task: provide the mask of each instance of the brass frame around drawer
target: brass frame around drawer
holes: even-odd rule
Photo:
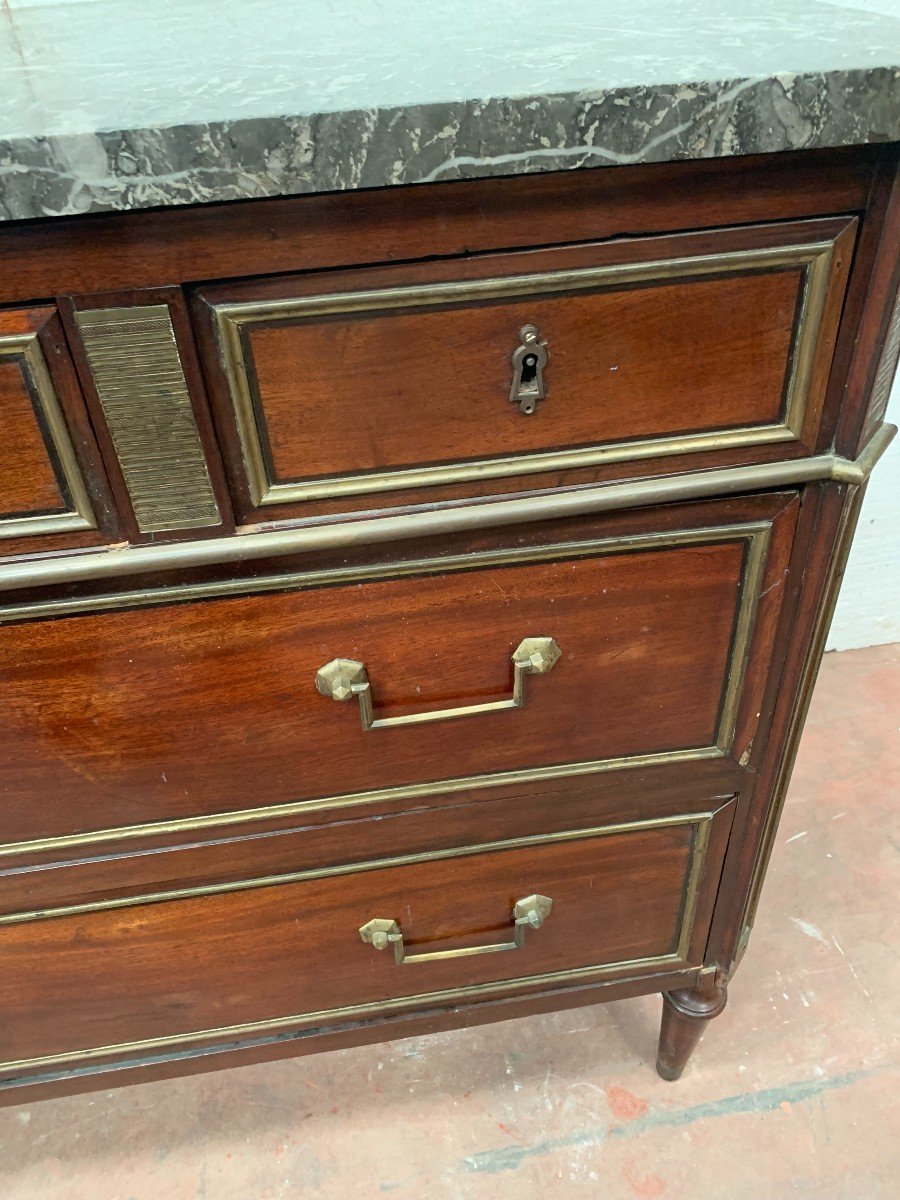
[[[104,909],[167,902],[366,871],[566,841],[624,834],[682,825],[694,825],[677,929],[675,950],[667,954],[475,984],[251,1022],[0,1063],[0,1075],[9,1074],[203,1042],[226,1041],[242,1036],[362,1019],[384,1013],[414,1009],[463,1000],[487,998],[496,993],[552,985],[566,987],[616,974],[692,968],[687,959],[705,864],[712,821],[733,799],[715,809],[667,817],[514,838],[293,873],[166,893],[155,893],[126,899],[18,916],[17,921],[74,916]]]
[[[273,300],[211,304],[224,369],[228,382],[251,499],[255,507],[363,495],[414,487],[442,485],[635,460],[798,440],[803,426],[816,346],[830,275],[834,241],[823,241],[652,261],[480,279]],[[284,482],[275,480],[266,447],[265,420],[252,372],[246,332],[255,322],[269,323],[337,314],[375,313],[411,307],[437,308],[454,304],[581,291],[736,272],[772,271],[794,267],[803,270],[803,286],[794,330],[782,419],[774,424],[709,431],[471,461]]]
[[[580,776],[639,766],[723,758],[730,753],[773,522],[768,520],[531,546],[523,545],[476,553],[323,571],[294,572],[244,579],[169,585],[152,591],[144,590],[107,596],[75,597],[0,607],[0,623],[27,618],[84,614],[100,610],[143,606],[152,604],[357,583],[422,574],[441,574],[488,567],[743,540],[745,546],[735,619],[714,741],[711,745],[643,753],[387,787],[376,791],[340,794],[255,808],[1,844],[0,854],[21,854],[68,848],[294,816],[300,813],[420,797],[438,792],[449,793]]]
[[[60,403],[36,333],[0,336],[0,360],[19,360],[22,366],[24,382],[30,393],[37,423],[43,435],[49,458],[63,498],[69,505],[67,510],[16,516],[0,516],[0,539],[15,538],[97,529],[97,524],[86,483],[79,464]]]

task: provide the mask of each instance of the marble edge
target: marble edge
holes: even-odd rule
[[[0,221],[24,220],[507,175],[826,148],[900,141],[900,66],[621,88],[556,95],[487,99],[216,122],[59,136],[0,139]]]

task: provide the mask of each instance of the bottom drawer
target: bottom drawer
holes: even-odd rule
[[[732,802],[717,802],[704,811],[620,824],[547,833],[242,882],[229,891],[7,925],[0,930],[0,1042],[4,1079],[57,1066],[177,1050],[179,1043],[216,1045],[395,1012],[611,978],[700,965],[731,820]],[[373,921],[387,943],[381,951],[361,937],[360,929]],[[533,896],[550,898],[552,906],[537,928],[528,915],[547,906]]]

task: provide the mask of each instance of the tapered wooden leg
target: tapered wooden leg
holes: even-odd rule
[[[695,989],[679,990],[663,994],[663,1009],[657,1063],[657,1072],[664,1080],[673,1081],[680,1077],[693,1051],[700,1039],[709,1021],[724,1009],[727,998],[725,984],[718,985],[711,981]]]

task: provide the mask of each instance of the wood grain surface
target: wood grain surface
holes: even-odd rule
[[[789,385],[806,354],[811,368],[798,393],[796,436],[784,431],[778,453],[804,453],[814,446],[855,233],[855,222],[839,219],[758,226],[397,267],[288,277],[200,289],[196,306],[199,343],[237,506],[247,520],[431,500],[435,484],[440,498],[469,495],[485,486],[477,469],[449,484],[390,477],[401,470],[500,459],[512,460],[507,477],[489,482],[494,491],[566,483],[576,462],[537,474],[527,455],[629,444],[744,429],[743,461],[764,459],[771,440],[760,429],[785,424]],[[482,281],[603,269],[632,269],[650,261],[657,276],[640,284],[599,279],[591,288],[552,293],[536,283],[525,297],[485,300],[464,291]],[[530,416],[510,402],[511,358],[525,325],[535,325],[550,354],[544,375],[547,394]],[[800,267],[770,262],[767,256],[795,246],[832,246],[819,327],[800,321],[805,275]],[[257,507],[247,465],[249,438],[258,444],[269,485],[318,484],[323,495],[293,499],[274,492]],[[231,304],[259,306],[258,316],[240,317],[244,365],[233,368],[243,381],[227,377],[217,320],[227,321]],[[360,312],[270,316],[266,305],[316,302],[326,296],[345,303],[361,292],[371,297]],[[395,309],[377,294],[450,285],[463,290],[454,302],[418,304]],[[733,255],[732,268],[717,275],[694,275],[677,260],[711,260]],[[621,449],[633,475],[656,469],[646,449]],[[239,435],[240,388],[246,388],[253,409]],[[698,445],[680,455],[681,468],[716,445]],[[328,497],[331,478],[347,491]],[[742,266],[745,254],[762,256]],[[799,338],[810,342],[801,355]]]
[[[204,1029],[258,1021],[520,977],[675,954],[681,924],[694,827],[684,824],[507,849],[227,894],[35,922],[0,929],[0,944],[5,966],[0,982],[0,1005],[4,1014],[0,1051],[3,1059],[52,1054],[141,1039],[191,1034]],[[361,942],[359,927],[377,915],[399,921],[412,950],[452,949],[509,939],[514,901],[536,892],[551,896],[555,906],[542,929],[529,931],[521,950],[398,966],[391,952],[382,953]],[[711,861],[702,881],[706,890],[716,885],[719,863]],[[691,945],[694,955],[704,939],[702,927]]]
[[[191,816],[497,771],[708,747],[716,740],[744,571],[746,538],[726,525],[710,542],[497,566],[328,588],[93,614],[8,626],[0,631],[0,664],[6,683],[0,702],[0,785],[10,801],[0,818],[4,841]],[[554,636],[564,653],[551,672],[527,678],[524,708],[392,729],[361,730],[356,700],[341,705],[315,691],[315,672],[335,657],[355,658],[366,664],[377,715],[396,715],[500,699],[512,693],[511,654],[523,637]],[[754,654],[766,659],[770,648],[759,644]]]

